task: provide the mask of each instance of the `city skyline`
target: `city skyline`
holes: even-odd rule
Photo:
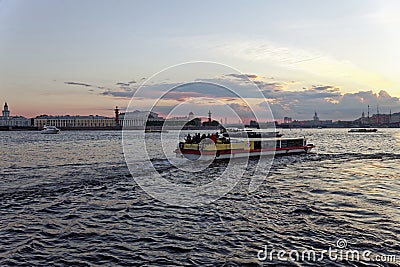
[[[207,112],[199,113],[196,114],[191,111],[187,114],[179,113],[175,115],[158,113],[153,111],[135,110],[130,111],[126,110],[120,110],[118,106],[112,109],[114,117],[110,114],[103,115],[95,114],[42,114],[32,117],[25,118],[30,120],[31,119],[49,117],[79,117],[83,118],[87,117],[100,118],[105,118],[115,120],[116,112],[121,115],[135,111],[140,113],[151,112],[155,113],[160,119],[166,120],[198,118],[202,121],[207,121],[212,114],[211,109]],[[368,104],[367,112],[363,112],[358,116],[349,120],[344,120],[340,118],[330,119],[322,118],[322,121],[328,122],[331,124],[332,122],[349,121],[347,122],[354,121],[364,120],[369,123],[367,120],[379,117],[380,116],[387,116],[389,119],[391,115],[399,116],[400,112],[394,112],[391,110],[387,113],[379,111],[379,106],[376,107],[376,112],[370,109]],[[314,111],[308,118],[302,119],[294,117],[294,118],[286,116],[281,118],[275,118],[258,121],[261,123],[272,122],[274,121],[285,124],[295,122],[311,122],[317,120],[319,121],[318,112]],[[227,117],[221,117],[220,115],[216,115],[211,118],[223,124],[248,124],[255,119],[251,117],[242,118],[242,120],[236,121],[237,118]],[[16,117],[19,119],[26,119],[19,114],[12,114],[6,101],[1,115],[11,117]]]
[[[29,117],[43,114],[110,114],[114,106],[126,107],[135,89],[155,73],[170,66],[184,62],[202,60],[223,63],[241,71],[262,90],[276,118],[290,117],[305,119],[317,109],[321,117],[328,119],[352,119],[367,111],[365,107],[380,105],[382,113],[400,112],[400,79],[398,73],[400,62],[393,59],[399,58],[400,39],[397,34],[400,23],[397,13],[400,7],[397,1],[351,1],[331,3],[280,1],[254,1],[250,7],[236,2],[220,2],[184,3],[176,1],[157,1],[143,2],[121,1],[114,3],[103,1],[70,1],[61,3],[56,1],[10,1],[2,0],[0,4],[0,92],[2,102],[12,103],[12,113]],[[174,86],[178,80],[162,81],[164,85]],[[174,98],[169,104],[177,104],[182,99]],[[263,100],[255,98],[254,103],[262,106]],[[241,83],[237,76],[231,83]],[[137,109],[147,109],[144,104]],[[203,92],[202,96],[211,97]],[[222,78],[215,77],[214,82]]]

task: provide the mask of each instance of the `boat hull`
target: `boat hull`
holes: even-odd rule
[[[351,133],[374,133],[378,131],[377,129],[352,129],[347,132]]]
[[[191,160],[213,160],[243,158],[251,157],[283,155],[308,153],[315,147],[312,145],[308,145],[303,147],[289,148],[284,148],[273,150],[269,149],[253,151],[210,151],[188,150],[177,150],[177,156]]]

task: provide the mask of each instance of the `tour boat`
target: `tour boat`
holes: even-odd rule
[[[347,132],[356,133],[363,133],[376,132],[379,130],[375,129],[367,129],[363,128],[361,129],[357,128],[359,129],[351,129]]]
[[[175,151],[178,157],[184,157],[191,160],[204,159],[204,160],[215,159],[225,159],[258,156],[267,156],[292,154],[301,153],[309,153],[315,146],[312,144],[307,144],[306,138],[265,138],[261,137],[255,138],[227,138],[224,136],[215,141],[209,138],[202,139],[199,143],[195,140],[180,142],[177,149]]]
[[[56,134],[60,132],[60,129],[59,129],[54,126],[44,126],[42,131],[40,132],[43,134]]]

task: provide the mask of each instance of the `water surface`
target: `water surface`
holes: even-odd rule
[[[287,136],[307,136],[310,142],[318,145],[312,154],[281,157],[277,157],[262,186],[252,193],[247,190],[255,160],[250,161],[249,171],[232,191],[220,199],[206,206],[187,208],[167,205],[150,197],[133,180],[125,163],[121,142],[121,133],[114,131],[67,131],[57,135],[42,135],[37,132],[0,132],[1,161],[0,166],[1,183],[0,188],[0,265],[69,265],[96,266],[100,265],[203,266],[235,266],[268,264],[257,259],[257,253],[265,245],[278,249],[325,249],[329,246],[334,246],[339,238],[346,239],[350,249],[370,250],[375,253],[400,255],[400,129],[381,129],[376,133],[348,133],[346,129],[304,129],[300,130],[280,130]],[[164,174],[179,183],[194,184],[214,179],[225,163],[214,163],[208,170],[195,177],[182,177],[166,160],[154,158],[153,163],[162,167]],[[351,262],[337,262],[326,259],[322,265],[357,265]],[[280,266],[288,263],[275,260],[271,263]],[[167,149],[173,151],[175,143],[167,144]],[[291,264],[306,266],[312,263],[298,262]]]

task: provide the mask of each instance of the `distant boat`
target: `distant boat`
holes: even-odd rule
[[[42,132],[41,130],[41,134],[56,134],[60,132],[60,129],[59,129],[54,126],[44,126]]]
[[[165,130],[158,130],[146,128],[145,131],[145,133],[166,133],[169,131]]]
[[[379,130],[375,129],[367,129],[363,128],[361,129],[351,129],[347,132],[356,133],[365,133],[376,132]]]

